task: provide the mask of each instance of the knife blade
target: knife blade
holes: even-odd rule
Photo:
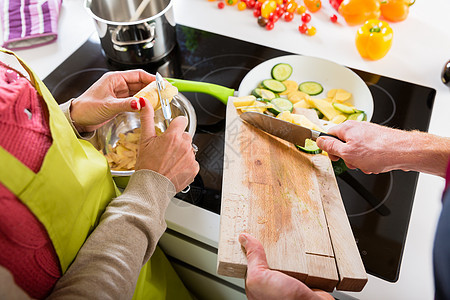
[[[162,76],[157,72],[155,76],[158,94],[159,97],[164,118],[164,122],[166,126],[166,130],[168,128],[170,123],[172,119],[172,114],[170,106],[170,103],[168,99],[161,96],[165,94],[162,92],[165,88],[165,81],[164,81]]]
[[[241,119],[242,119],[253,126],[270,134],[292,143],[296,145],[303,146],[305,145],[305,139],[311,139],[315,141],[319,136],[329,136],[341,140],[335,136],[327,134],[326,133],[311,129],[298,125],[261,113],[255,112],[245,112],[240,115]]]

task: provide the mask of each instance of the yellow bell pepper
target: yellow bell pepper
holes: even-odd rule
[[[386,55],[390,49],[392,44],[393,36],[393,31],[387,22],[376,19],[372,19],[367,21],[362,27],[358,29],[356,36],[356,46],[358,51],[362,57],[368,59],[372,60],[376,60],[380,59]]]
[[[353,26],[362,24],[366,21],[370,19],[375,19],[379,18],[381,13],[380,8],[380,4],[379,0],[345,0],[339,5],[338,11],[343,17],[348,25]]]

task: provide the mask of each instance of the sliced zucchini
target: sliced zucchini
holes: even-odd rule
[[[284,98],[276,98],[270,101],[270,103],[274,106],[270,108],[268,108],[268,112],[269,111],[276,115],[284,111],[292,112],[293,110],[293,103],[288,100]]]
[[[298,149],[304,152],[311,154],[318,154],[322,152],[322,150],[317,146],[316,142],[310,139],[306,139],[305,141],[305,145],[304,147],[297,145],[296,146]]]
[[[277,80],[273,79],[267,79],[262,81],[262,86],[266,89],[273,91],[275,93],[280,93],[285,91],[286,90],[286,86],[281,82]]]
[[[308,82],[304,82],[299,85],[299,90],[312,96],[320,94],[323,90],[323,89],[322,85],[316,82],[312,81],[306,81]]]
[[[292,66],[286,63],[279,63],[274,66],[271,71],[272,78],[279,81],[283,81],[288,79],[291,75],[293,70]]]
[[[256,98],[260,98],[265,99],[262,101],[269,101],[277,97],[276,96],[272,91],[266,89],[260,88],[256,88],[252,91],[252,95],[256,97]]]
[[[332,103],[332,104],[335,109],[339,111],[347,114],[351,114],[355,113],[355,109],[347,105],[336,102]]]
[[[366,112],[357,112],[359,113],[354,113],[350,115],[349,115],[347,119],[350,120],[361,121],[365,121],[367,118],[366,114],[364,113]]]

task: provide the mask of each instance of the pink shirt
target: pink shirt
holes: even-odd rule
[[[17,285],[21,287],[30,297],[40,299],[44,298],[50,293],[61,274],[58,258],[45,228],[26,206],[0,182],[0,264],[11,272]],[[0,62],[0,146],[19,159],[22,163],[35,172],[39,171],[46,153],[52,142],[50,131],[47,120],[46,107],[42,99],[28,80]]]

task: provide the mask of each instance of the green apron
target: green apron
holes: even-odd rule
[[[101,215],[110,201],[119,194],[111,176],[106,159],[87,141],[77,138],[70,125],[51,94],[41,80],[13,52],[0,48],[1,52],[14,55],[29,74],[31,82],[38,92],[44,99],[49,112],[49,125],[53,141],[45,157],[39,172],[35,173],[0,146],[0,159],[2,167],[0,169],[0,181],[27,206],[45,227],[51,239],[59,259],[63,274],[67,270],[90,233],[94,230],[99,221]],[[144,265],[140,273],[133,299],[190,299],[189,294],[162,251],[157,247],[154,254],[148,263]]]

